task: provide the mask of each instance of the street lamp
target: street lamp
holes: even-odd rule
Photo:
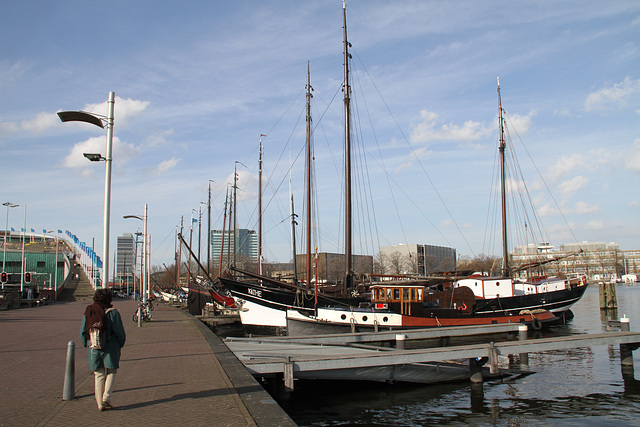
[[[149,285],[146,274],[147,268],[146,256],[147,252],[147,226],[148,210],[148,206],[146,203],[144,206],[144,216],[142,217],[135,215],[127,215],[123,216],[124,219],[128,219],[133,218],[143,221],[143,242],[142,257],[143,265],[141,274],[142,286],[142,299],[144,303],[149,295]]]
[[[25,204],[21,206],[25,207],[24,208],[24,226],[22,230],[22,239],[21,262],[21,274],[20,291],[22,295],[24,285],[25,267],[25,254],[24,256],[25,249],[26,229],[26,225],[27,205]]]
[[[56,252],[54,266],[54,288],[55,292],[54,296],[54,300],[57,299],[57,282],[58,262],[58,233],[55,234],[56,248]],[[46,231],[46,233],[54,233],[54,230],[49,230],[51,231]]]
[[[85,154],[83,155],[91,161],[96,161],[105,160],[105,179],[104,202],[103,241],[103,274],[104,282],[101,284],[108,287],[109,257],[109,239],[110,217],[111,173],[113,134],[114,116],[115,92],[109,92],[108,105],[108,114],[106,118],[100,115],[81,111],[63,111],[57,113],[62,122],[73,121],[80,121],[92,124],[104,129],[106,123],[107,131],[106,157],[103,157],[99,154]]]
[[[8,222],[9,208],[18,207],[19,205],[8,202],[6,202],[2,204],[2,205],[7,207],[6,224],[4,232],[3,258],[2,273],[6,273],[6,250],[7,242]],[[4,282],[2,282],[1,287],[2,285],[2,289],[4,289]]]

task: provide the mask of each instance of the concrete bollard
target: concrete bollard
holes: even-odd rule
[[[630,369],[633,373],[633,351],[637,346],[626,344],[620,344],[620,351],[621,365],[623,369],[623,374],[625,371]],[[626,317],[624,314],[623,317],[619,319],[619,326],[621,330],[626,332],[630,331],[630,318]]]
[[[528,338],[528,332],[527,334],[528,329],[527,325],[523,325],[525,324],[519,326],[519,341],[526,341]],[[529,365],[528,353],[521,353],[519,354],[520,362],[521,364],[527,366]]]
[[[74,341],[69,341],[67,350],[67,354],[65,374],[64,384],[63,391],[63,400],[70,400],[74,399],[75,395],[75,345]]]
[[[619,319],[621,331],[630,331],[630,318],[626,317],[626,313],[622,318]]]
[[[405,341],[407,337],[406,335],[402,334],[396,334],[395,336],[396,344],[396,348],[404,350],[405,348]]]

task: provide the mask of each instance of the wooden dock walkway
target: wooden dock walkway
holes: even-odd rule
[[[620,345],[622,364],[632,363],[631,351],[640,346],[640,333],[624,331],[580,335],[444,347],[406,350],[383,347],[372,347],[350,346],[349,343],[381,341],[381,333],[346,334],[342,337],[312,336],[301,338],[274,337],[250,338],[228,338],[224,342],[253,375],[283,375],[286,387],[292,388],[294,378],[317,378],[354,379],[354,371],[358,372],[357,379],[386,380],[401,381],[391,369],[381,375],[380,369],[392,367],[416,371],[405,376],[405,380],[413,382],[435,382],[443,380],[440,375],[435,381],[422,373],[425,364],[441,369],[444,365],[451,366],[451,361],[468,359],[470,365],[458,364],[458,368],[463,366],[466,377],[478,382],[477,369],[472,361],[482,360],[489,363],[491,373],[497,374],[498,356],[525,354],[545,351],[604,345]],[[473,331],[461,328],[455,331],[442,328],[434,330],[410,331],[396,331],[392,334],[423,338],[431,333],[431,338],[453,334],[465,335]],[[494,329],[484,327],[483,333],[496,333],[499,325]],[[460,379],[460,371],[456,369],[454,375],[450,380]],[[385,339],[396,339],[386,333]]]

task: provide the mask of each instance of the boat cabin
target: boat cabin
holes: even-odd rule
[[[441,291],[429,288],[422,285],[410,284],[401,284],[396,282],[392,284],[371,285],[370,289],[371,293],[371,300],[373,308],[377,310],[391,310],[398,313],[406,315],[422,316],[428,311],[443,309],[454,309],[465,312],[471,312],[475,303],[475,297],[470,289],[465,287],[455,288],[451,288]]]
[[[514,290],[512,278],[498,277],[490,277],[477,275],[473,275],[468,278],[457,281],[454,286],[459,287],[465,286],[471,289],[477,298],[491,299],[499,297],[510,297],[514,296]]]

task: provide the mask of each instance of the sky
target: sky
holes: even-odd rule
[[[109,91],[116,92],[112,171],[110,247],[115,250],[116,236],[142,231],[142,222],[122,216],[141,215],[147,203],[152,265],[173,262],[176,232],[180,231],[205,253],[209,189],[211,189],[211,229],[222,228],[225,198],[236,168],[238,175],[237,226],[257,229],[258,160],[260,139],[263,145],[263,253],[266,261],[290,261],[290,188],[294,197],[299,254],[304,222],[305,91],[308,68],[313,89],[314,205],[313,229],[319,251],[343,251],[343,30],[341,1],[113,1],[107,3],[64,1],[0,2],[0,201],[27,205],[27,229],[68,230],[101,254],[105,164],[87,161],[81,153],[106,153],[106,131],[87,123],[61,123],[57,111],[80,110],[106,115]],[[348,38],[351,48],[354,183],[354,253],[374,255],[380,245],[428,244],[455,247],[460,256],[497,255],[494,196],[498,127],[497,76],[509,134],[514,141],[524,179],[510,178],[516,187],[527,188],[539,217],[509,216],[513,227],[543,223],[542,237],[511,238],[510,245],[548,241],[555,245],[586,241],[616,242],[623,250],[640,249],[640,7],[639,1],[587,1],[414,1],[348,0],[347,5]],[[25,211],[16,208],[0,213],[1,223],[20,229]],[[201,217],[202,230],[191,219]]]

